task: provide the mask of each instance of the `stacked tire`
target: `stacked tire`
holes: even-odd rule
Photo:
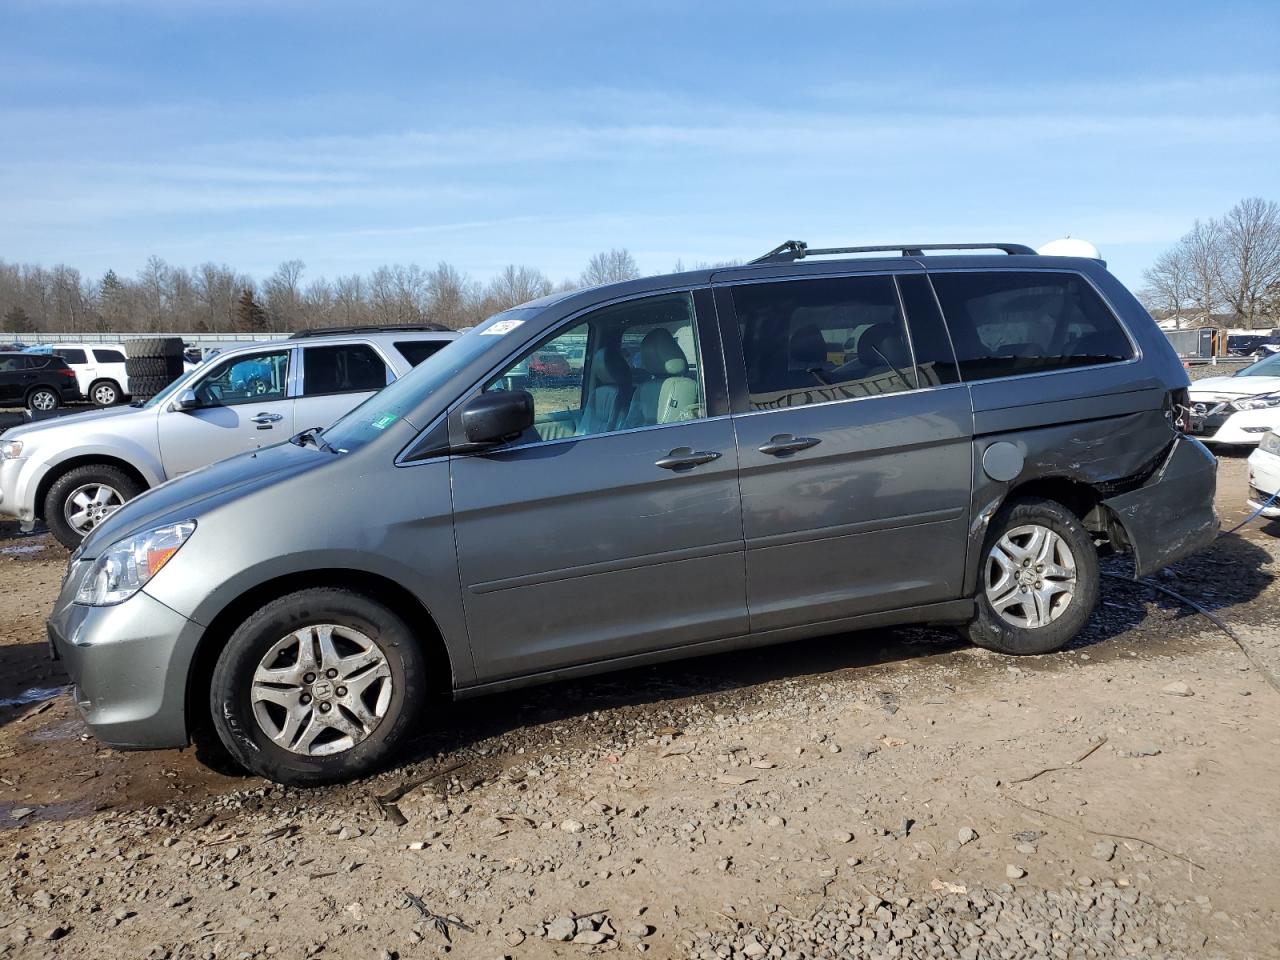
[[[184,345],[180,337],[133,338],[125,341],[126,355],[126,371],[129,381],[130,393],[134,400],[145,401],[159,393],[182,374]]]

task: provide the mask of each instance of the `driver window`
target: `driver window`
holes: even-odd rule
[[[534,397],[536,436],[523,438],[530,441],[586,436],[696,419],[706,416],[692,298],[687,292],[642,299],[603,308],[535,347],[490,382],[485,391],[525,389]]]
[[[241,357],[226,361],[194,388],[202,406],[226,406],[251,402],[262,402],[285,399],[287,392],[289,356],[292,350],[285,349],[277,352]]]

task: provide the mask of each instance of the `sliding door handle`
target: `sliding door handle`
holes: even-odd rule
[[[784,457],[815,446],[821,442],[819,438],[807,437],[795,437],[789,434],[781,434],[773,437],[766,443],[757,448],[761,453],[777,457]]]

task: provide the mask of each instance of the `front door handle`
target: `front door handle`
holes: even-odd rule
[[[692,468],[716,460],[722,455],[718,452],[710,451],[694,451],[688,447],[681,447],[673,450],[666,456],[654,462],[660,468],[679,471]]]
[[[273,413],[261,412],[251,418],[251,422],[263,427],[271,427],[269,426],[284,419],[283,414]]]
[[[784,457],[815,446],[821,442],[819,438],[807,437],[795,437],[789,434],[781,434],[773,437],[766,443],[757,448],[761,453],[777,457]]]

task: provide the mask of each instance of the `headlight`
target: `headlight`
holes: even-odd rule
[[[8,440],[0,444],[0,459],[17,459],[21,457],[24,446],[23,440]]]
[[[1276,455],[1280,455],[1280,435],[1274,432],[1268,432],[1260,442],[1259,447],[1262,451]]]
[[[1234,401],[1232,405],[1239,410],[1248,410],[1269,408],[1280,406],[1280,395],[1266,395],[1257,397],[1239,400]]]
[[[92,606],[114,605],[127,600],[155,576],[191,535],[196,525],[194,521],[187,521],[156,528],[113,544],[96,560],[80,586],[74,602]]]

